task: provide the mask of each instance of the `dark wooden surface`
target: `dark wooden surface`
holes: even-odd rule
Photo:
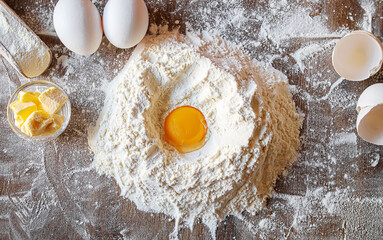
[[[364,82],[340,81],[331,65],[331,41],[340,37],[341,33],[369,26],[378,37],[382,36],[383,2],[366,0],[288,1],[286,6],[302,6],[313,19],[324,19],[333,36],[310,38],[300,36],[292,37],[277,47],[272,41],[262,40],[254,47],[262,21],[251,21],[251,12],[268,14],[270,7],[268,1],[223,1],[215,4],[211,1],[155,1],[147,0],[151,23],[168,24],[171,29],[178,26],[184,33],[187,21],[196,30],[210,30],[221,23],[214,18],[226,18],[225,13],[237,8],[244,10],[244,17],[249,16],[248,27],[240,28],[233,25],[217,26],[224,38],[242,44],[255,59],[270,62],[274,67],[287,75],[291,84],[295,86],[294,99],[298,108],[306,115],[303,126],[301,155],[287,175],[282,177],[276,184],[276,195],[270,199],[265,209],[252,217],[244,211],[242,219],[230,216],[220,223],[216,231],[217,239],[381,239],[383,235],[383,215],[383,164],[377,163],[383,153],[382,148],[365,142],[355,136],[356,106],[357,98],[367,86],[382,81],[383,75],[379,73]],[[68,128],[56,141],[44,144],[33,144],[19,139],[12,131],[7,122],[6,109],[8,99],[17,86],[28,81],[17,74],[5,60],[0,58],[0,218],[0,239],[124,239],[167,239],[174,226],[174,221],[165,215],[141,212],[130,202],[120,197],[118,187],[112,179],[99,175],[89,167],[92,161],[92,154],[87,147],[87,127],[95,122],[103,102],[104,94],[100,89],[102,85],[112,80],[130,56],[132,50],[115,49],[104,37],[103,43],[97,53],[85,59],[69,52],[53,34],[52,13],[56,0],[5,0],[42,39],[51,49],[55,57],[50,68],[42,77],[62,85],[69,94],[72,105],[72,119]],[[212,239],[208,229],[197,220],[193,229],[181,228],[179,239]],[[314,43],[328,47],[305,59],[306,69],[299,68],[292,53]],[[97,0],[96,4],[101,12],[107,0]],[[367,17],[366,7],[370,4],[376,11]],[[287,7],[281,10],[280,16],[290,13]],[[325,204],[327,200],[333,203],[333,211]],[[368,24],[369,16],[373,21]],[[209,9],[205,13],[200,9]],[[273,54],[278,57],[269,58]],[[339,85],[332,85],[338,81]]]

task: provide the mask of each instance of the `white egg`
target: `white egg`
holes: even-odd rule
[[[100,15],[95,5],[89,0],[60,0],[57,4],[54,10],[53,19],[54,26],[57,34],[62,43],[69,49],[74,52],[81,55],[89,55],[97,51],[101,43],[103,34],[102,29],[102,24]]]
[[[105,7],[103,15],[103,21],[104,31],[106,36],[111,43],[115,46],[119,48],[130,48],[138,44],[142,40],[146,33],[148,28],[149,22],[148,10],[143,0],[109,0]]]
[[[383,145],[383,83],[379,83],[370,86],[362,93],[358,101],[357,106],[358,115],[357,120],[357,131],[360,137],[366,141],[375,144],[379,145]]]
[[[332,59],[332,63],[337,73],[344,78],[349,80],[356,81],[365,80],[380,70],[383,60],[383,48],[380,40],[370,33],[365,31],[356,31],[347,35],[338,41],[333,51]]]

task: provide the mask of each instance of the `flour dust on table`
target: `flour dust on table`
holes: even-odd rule
[[[121,189],[121,194],[135,203],[140,210],[162,213],[176,218],[176,225],[172,237],[176,237],[180,224],[192,227],[195,219],[200,218],[209,228],[213,236],[217,225],[226,215],[239,215],[244,211],[254,214],[265,205],[266,198],[272,194],[274,184],[279,175],[296,160],[298,147],[300,143],[299,132],[302,116],[297,112],[290,93],[286,76],[274,69],[249,58],[241,49],[217,36],[205,33],[201,36],[192,34],[182,35],[175,31],[155,36],[148,36],[137,47],[123,70],[110,84],[104,108],[96,126],[90,133],[89,144],[95,154],[94,165],[99,172],[114,177]],[[185,105],[192,106],[200,110],[206,118],[208,129],[206,145],[199,150],[182,155],[164,141],[164,119],[173,109]]]

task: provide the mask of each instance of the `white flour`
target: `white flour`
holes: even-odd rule
[[[245,212],[236,217],[228,217],[219,224],[216,231],[218,239],[381,239],[383,227],[382,155],[382,147],[366,144],[356,136],[355,128],[357,99],[367,85],[382,81],[382,72],[361,84],[340,79],[331,66],[331,54],[336,41],[347,33],[356,29],[371,30],[380,37],[380,1],[363,0],[353,1],[321,1],[317,0],[299,1],[284,0],[252,1],[223,0],[165,1],[145,0],[151,13],[151,23],[166,24],[171,30],[176,22],[187,31],[197,32],[203,29],[217,34],[242,46],[255,59],[269,63],[286,74],[293,85],[294,100],[306,114],[302,134],[303,140],[299,158],[287,175],[277,182],[275,193],[268,201],[266,207],[253,216]],[[55,58],[45,77],[64,87],[73,102],[71,125],[57,142],[59,158],[53,158],[41,145],[20,141],[8,126],[6,111],[0,111],[2,130],[0,157],[2,161],[0,171],[3,186],[0,198],[0,238],[10,238],[23,229],[35,240],[53,234],[55,239],[104,238],[144,239],[168,239],[169,230],[173,228],[175,222],[162,214],[152,214],[139,211],[130,201],[123,201],[113,179],[106,179],[89,168],[94,155],[88,150],[86,128],[90,122],[95,122],[104,103],[104,87],[119,72],[130,55],[130,50],[117,50],[105,38],[98,52],[92,56],[84,58],[68,51],[55,36],[52,20],[53,9],[58,0],[40,0],[24,2],[8,0],[11,5],[28,25],[44,39],[48,39]],[[8,76],[7,69],[12,78],[13,70],[4,61],[0,65],[0,95],[4,109],[10,96],[17,86]],[[195,221],[193,230],[184,229],[179,232],[179,238],[209,239],[207,229],[200,221]],[[347,25],[339,25],[338,17],[346,15],[349,20]],[[107,0],[94,0],[101,13]],[[21,217],[31,215],[27,221],[14,221],[16,215]],[[13,199],[19,199],[22,204],[13,204],[6,195]],[[46,167],[42,158],[48,163],[54,162],[51,167]],[[65,194],[65,198],[55,195],[56,191]],[[47,175],[51,176],[56,186],[48,181]],[[306,20],[294,26],[298,19]],[[26,78],[20,78],[21,83],[28,82]],[[24,208],[19,209],[18,205],[29,209],[26,213]]]
[[[227,215],[239,215],[245,210],[253,214],[263,207],[266,199],[273,191],[273,185],[280,173],[296,159],[299,142],[299,130],[301,123],[301,116],[297,114],[289,92],[286,77],[275,69],[263,65],[250,59],[242,51],[217,37],[205,33],[203,38],[189,34],[187,37],[174,32],[154,37],[147,37],[145,41],[138,46],[125,67],[111,85],[103,112],[99,120],[99,128],[90,136],[89,143],[95,154],[94,164],[99,171],[115,178],[121,189],[121,194],[135,202],[139,209],[147,211],[161,212],[176,218],[176,229],[180,221],[191,227],[199,216],[214,234],[217,223]],[[163,123],[166,116],[172,109],[184,105],[190,105],[200,109],[206,118],[209,130],[207,143],[202,149],[189,154],[181,155],[170,146],[164,142]]]
[[[0,43],[4,46],[20,68],[23,73],[28,77],[32,78],[40,75],[46,70],[50,63],[50,55],[49,50],[39,38],[29,32],[10,14],[6,10],[1,4],[0,7]]]

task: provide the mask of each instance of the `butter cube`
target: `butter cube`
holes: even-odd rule
[[[30,92],[20,91],[18,97],[21,102],[34,102],[36,105],[38,110],[43,110],[41,103],[38,98],[40,95],[40,93],[36,92]]]
[[[11,104],[10,108],[13,110],[15,119],[15,125],[24,133],[32,137],[55,133],[56,131],[60,129],[65,121],[65,116],[55,114],[63,105],[67,100],[66,96],[56,88],[53,87],[48,89],[41,94],[37,92],[32,92],[20,91],[18,96],[19,100]]]
[[[20,91],[18,97],[20,101],[25,103],[26,102],[33,102],[37,105],[41,103],[40,102],[38,98],[40,95],[40,93],[36,92],[30,92]]]
[[[41,135],[45,135],[47,127],[53,123],[53,118],[48,114],[43,111],[39,110],[34,112],[29,116],[21,127],[21,131],[28,135],[32,137]]]
[[[21,127],[24,122],[24,121],[21,116],[17,115],[15,119],[15,124],[18,128],[22,128]]]
[[[54,123],[55,124],[60,125],[58,124],[62,125],[65,121],[65,116],[56,114],[53,114],[52,116]]]
[[[13,110],[15,117],[16,120],[18,116],[20,116],[18,120],[19,122],[22,119],[24,121],[27,119],[30,114],[37,110],[37,107],[35,103],[31,102],[25,102],[25,103],[18,100],[18,101],[13,102],[10,107]],[[21,119],[20,118],[21,116]]]
[[[47,134],[53,134],[62,127],[62,126],[65,121],[65,116],[61,115],[53,114],[51,116],[53,120],[52,124],[50,124],[47,128],[45,132]]]
[[[42,93],[38,98],[41,103],[42,109],[48,113],[53,114],[60,110],[67,100],[67,97],[55,87],[51,87]]]

